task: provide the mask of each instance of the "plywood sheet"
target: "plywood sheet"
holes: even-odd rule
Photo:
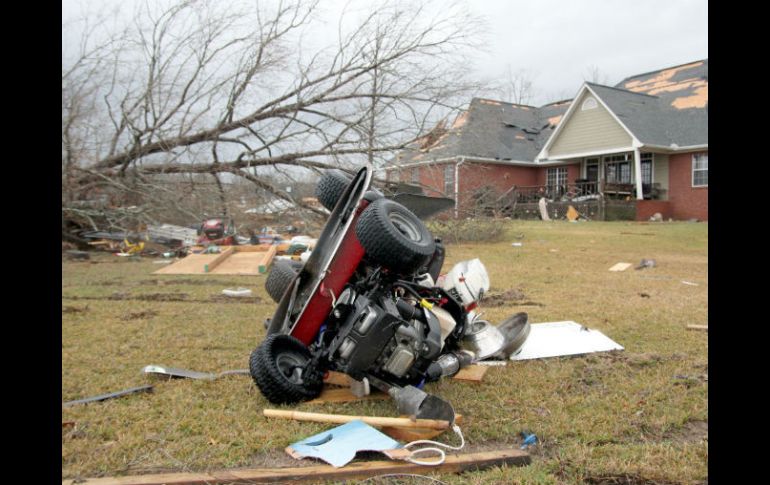
[[[236,252],[223,261],[215,268],[211,272],[211,274],[251,275],[258,275],[261,262],[265,253],[259,252]]]
[[[204,267],[214,261],[220,255],[216,254],[192,254],[172,264],[155,271],[153,274],[204,274]]]

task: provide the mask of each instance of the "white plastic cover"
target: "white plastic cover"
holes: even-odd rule
[[[480,259],[476,259],[463,261],[456,264],[449,273],[448,272],[440,283],[442,288],[455,298],[460,301],[466,306],[478,301],[485,293],[489,291],[490,285],[489,277],[486,269]]]

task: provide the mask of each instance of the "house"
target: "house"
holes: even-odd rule
[[[477,202],[484,191],[503,196],[509,194],[545,196],[553,200],[570,200],[580,197],[614,198],[635,201],[636,219],[644,220],[657,211],[665,218],[708,220],[708,63],[708,59],[629,77],[612,87],[585,82],[574,98],[538,107],[474,98],[466,111],[459,115],[449,127],[441,123],[416,143],[400,153],[384,170],[390,181],[421,183],[428,194],[452,197],[456,199],[456,212]]]

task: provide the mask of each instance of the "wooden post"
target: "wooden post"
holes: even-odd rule
[[[636,200],[643,200],[642,175],[641,171],[641,167],[640,152],[638,146],[634,150],[634,168],[635,172],[634,177],[635,177],[636,195]]]
[[[207,273],[211,272],[216,266],[220,264],[226,259],[231,256],[235,249],[231,246],[224,250],[215,258],[207,264],[204,265],[204,272]]]

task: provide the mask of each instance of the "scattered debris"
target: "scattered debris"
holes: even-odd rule
[[[643,298],[650,298],[650,295],[648,293],[642,292],[643,293],[639,293],[639,296]]]
[[[509,360],[523,360],[572,355],[576,355],[615,350],[624,350],[624,348],[597,330],[591,330],[573,321],[562,321],[532,324],[529,336],[519,352],[511,356]]]
[[[279,468],[262,468],[238,469],[236,481],[240,483],[302,483],[327,481],[339,483],[356,479],[368,479],[374,476],[411,474],[417,472],[424,472],[424,466],[412,463],[381,460],[349,463],[345,468],[338,468],[328,465],[320,465]],[[531,461],[530,455],[523,450],[505,449],[474,453],[449,455],[443,464],[430,469],[442,473],[461,473],[466,470],[484,470],[496,467],[528,465]],[[233,472],[220,470],[208,472],[191,472],[135,475],[119,477],[119,484],[126,485],[184,484],[189,485],[221,485],[234,483]],[[88,478],[87,483],[91,485],[113,485],[118,483],[117,477]],[[77,480],[64,480],[61,485],[73,485],[81,482]]]
[[[242,369],[228,370],[217,373],[207,373],[183,369],[173,368],[155,365],[147,365],[141,371],[142,373],[147,374],[163,375],[171,377],[185,378],[205,380],[213,380],[226,375],[250,375],[250,371],[247,369]]]
[[[657,212],[651,216],[649,220],[652,222],[661,222],[663,221],[663,217],[661,213]]]
[[[630,263],[620,262],[613,265],[610,269],[609,267],[609,271],[615,272],[619,272],[624,271],[633,265]]]
[[[515,242],[511,244],[511,246],[516,247],[522,247],[523,245],[523,243],[519,242]]]
[[[545,198],[541,197],[538,203],[539,211],[540,211],[541,219],[544,221],[549,221],[551,220],[548,214],[547,209],[547,203]]]
[[[247,297],[252,296],[252,291],[247,288],[239,287],[237,288],[229,288],[222,290],[222,294],[231,297]]]
[[[656,261],[653,259],[642,259],[638,266],[634,269],[638,270],[646,268],[651,268],[656,267]]]
[[[75,405],[106,400],[141,392],[153,392],[153,385],[145,385],[111,393],[104,394],[63,403],[62,407],[69,407]]]
[[[322,432],[290,445],[286,450],[292,457],[299,459],[307,457],[319,458],[335,467],[342,467],[354,459],[358,451],[382,451],[402,448],[401,444],[360,420],[355,420],[332,429]]]
[[[708,325],[687,325],[687,329],[690,330],[708,331]]]
[[[699,284],[697,283],[687,281],[683,280],[682,279],[681,283],[686,285],[693,286],[699,286]]]
[[[537,444],[537,438],[535,434],[527,431],[521,431],[520,435],[522,439],[522,444],[520,449],[524,450],[530,446],[533,446]]]
[[[579,212],[571,205],[569,205],[567,211],[566,215],[567,219],[571,222],[577,222],[577,220],[580,216]]]

